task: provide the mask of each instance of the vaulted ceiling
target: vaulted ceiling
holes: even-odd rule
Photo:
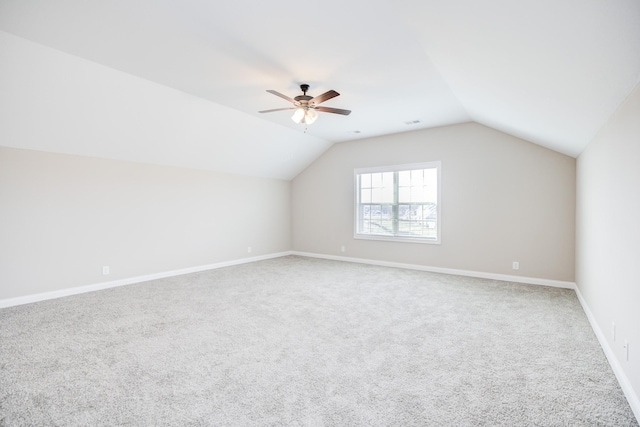
[[[41,58],[34,81],[13,78],[6,63],[0,86],[19,95],[21,90],[37,104],[34,86],[52,76],[38,91],[48,91],[52,85],[103,84],[97,66],[105,67],[141,89],[130,91],[130,96],[140,98],[151,92],[150,100],[121,100],[122,104],[137,103],[140,128],[134,141],[122,142],[106,131],[111,140],[91,147],[92,134],[85,135],[83,144],[71,144],[68,134],[42,142],[12,133],[0,144],[48,150],[290,179],[333,143],[472,120],[574,157],[579,154],[636,85],[640,76],[640,0],[367,0],[300,2],[289,1],[135,0],[0,0],[0,31],[52,50],[51,55],[65,55],[65,61],[81,60],[75,71],[88,73],[87,82],[61,82],[73,72],[50,69]],[[257,111],[288,106],[286,101],[266,92],[270,88],[293,97],[299,94],[299,84],[308,82],[312,96],[333,88],[342,94],[323,105],[353,110],[349,117],[323,113],[309,128],[291,122],[289,110],[260,115]],[[177,120],[169,132],[156,122],[156,133],[150,132],[154,114]],[[88,103],[112,102],[113,90],[94,90]],[[13,62],[23,61],[28,54],[9,49],[5,41],[1,54]],[[125,123],[133,113],[123,107],[111,120]],[[52,105],[49,114],[64,120],[64,113]],[[189,94],[186,101],[175,94]]]

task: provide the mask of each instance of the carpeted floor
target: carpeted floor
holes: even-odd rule
[[[172,425],[269,426],[638,426],[573,291],[568,290],[292,256],[149,282],[0,310],[0,426]]]

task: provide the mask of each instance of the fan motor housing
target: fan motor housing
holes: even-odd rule
[[[313,97],[306,94],[309,88],[309,84],[302,84],[301,83],[300,88],[302,90],[303,94],[295,97],[294,100],[299,102],[302,104],[307,104]]]

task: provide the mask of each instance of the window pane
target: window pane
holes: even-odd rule
[[[393,186],[393,177],[394,173],[392,172],[387,172],[383,173],[383,181],[385,186]]]
[[[421,186],[423,183],[423,178],[424,170],[420,169],[421,170],[412,170],[411,173],[411,185],[414,186]]]
[[[424,201],[427,202],[435,204],[437,203],[437,186],[432,186],[434,187],[426,187],[425,190],[425,194]]]
[[[375,188],[371,190],[372,197],[371,195],[371,202],[374,203],[379,203],[383,202],[382,195],[382,189],[380,188]]]
[[[411,212],[410,205],[404,204],[400,204],[398,208],[398,213],[399,219],[408,220],[406,219],[411,219]]]
[[[426,201],[433,203],[437,203],[437,192],[438,188],[437,181],[437,169],[426,169],[425,172],[426,196]]]
[[[392,203],[394,202],[393,198],[394,198],[393,190],[393,186],[388,186],[383,188],[382,194],[382,198],[381,202],[386,203]]]
[[[423,217],[422,206],[420,205],[411,205],[412,214],[411,219],[416,220],[421,220]]]
[[[371,174],[371,186],[374,187],[381,187],[382,185],[382,173],[373,173],[375,174]]]
[[[375,236],[398,237],[404,240],[410,239],[439,241],[437,212],[438,190],[438,167],[436,162],[425,164],[426,168],[417,168],[409,170],[394,170],[392,166],[386,171],[374,171],[357,174],[357,189],[359,197],[356,213],[356,226],[357,234]]]
[[[370,188],[371,186],[371,174],[361,174],[360,177],[360,182],[361,188]]]
[[[414,202],[426,202],[426,194],[425,187],[421,186],[413,186],[415,187],[411,187],[411,201]]]
[[[399,186],[403,187],[410,186],[411,182],[411,171],[400,171],[398,172],[399,182]]]
[[[437,178],[437,169],[433,168],[434,169],[427,169],[424,171],[425,177],[425,182],[430,183],[432,184],[436,182]]]
[[[400,203],[406,203],[411,202],[411,198],[410,187],[400,187],[398,190],[398,198]]]

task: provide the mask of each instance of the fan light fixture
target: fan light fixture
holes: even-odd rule
[[[309,125],[315,122],[318,116],[318,111],[348,116],[352,111],[330,107],[318,106],[322,103],[339,95],[340,94],[332,89],[318,96],[314,97],[306,94],[309,88],[309,84],[301,84],[300,87],[304,95],[299,95],[293,98],[273,90],[266,91],[292,103],[292,107],[281,108],[259,111],[259,113],[266,113],[285,110],[295,110],[291,119],[297,124],[304,124]]]
[[[298,107],[295,111],[292,117],[291,117],[294,122],[298,124],[310,124],[314,123],[318,116],[317,112],[313,109],[308,107]]]

